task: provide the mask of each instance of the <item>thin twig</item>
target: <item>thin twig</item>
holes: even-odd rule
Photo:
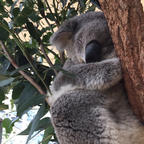
[[[56,17],[59,22],[59,20],[58,17],[59,19],[56,6],[55,1],[56,0],[53,0],[53,5]]]
[[[53,65],[50,59],[47,55],[43,45],[41,42],[40,46],[41,50],[43,53],[46,60],[49,65],[53,68]],[[57,71],[54,69],[53,69],[56,75],[57,75]]]
[[[45,15],[44,19],[45,17],[45,20],[49,26],[52,32],[53,34],[54,32],[54,31],[50,23],[46,17]]]
[[[56,58],[60,59],[59,55],[57,54],[52,50],[48,48],[47,49],[48,51],[53,54]],[[44,45],[44,47],[47,46],[49,45]]]
[[[56,8],[58,9],[59,4],[60,3],[56,0],[57,4]]]
[[[58,19],[57,21],[57,16],[56,19],[50,7],[48,2],[46,1],[48,0],[45,1],[48,8],[53,17],[54,18],[58,28],[60,25]]]
[[[46,94],[38,84],[30,77],[23,71],[21,70],[17,71],[27,80],[38,90],[40,94],[45,95],[46,95]],[[2,49],[7,57],[7,58],[13,66],[17,69],[19,68],[19,67],[16,63],[12,58],[6,49],[6,48],[2,41],[0,41],[0,44]]]

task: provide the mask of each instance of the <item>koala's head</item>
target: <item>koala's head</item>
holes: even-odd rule
[[[110,58],[115,57],[114,47],[113,44],[109,31],[108,27],[107,22],[102,12],[88,12],[88,13],[77,16],[70,19],[64,22],[60,28],[59,27],[58,31],[53,34],[50,40],[52,44],[56,46],[60,51],[62,51],[66,50],[68,57],[72,59],[74,61],[76,61],[80,63],[86,62],[87,63],[91,62],[95,62]]]

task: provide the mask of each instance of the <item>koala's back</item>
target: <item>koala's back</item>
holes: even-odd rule
[[[143,136],[144,130],[142,126],[135,117],[131,110],[126,98],[125,93],[123,88],[123,84],[120,83],[105,92],[101,92],[96,90],[92,90],[76,89],[68,92],[62,95],[55,102],[51,109],[52,119],[53,124],[59,140],[60,144],[143,144],[144,140]],[[119,94],[115,92],[118,90]]]

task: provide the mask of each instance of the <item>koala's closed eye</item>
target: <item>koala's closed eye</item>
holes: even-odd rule
[[[93,40],[89,42],[86,46],[85,52],[86,58],[86,63],[97,62],[101,60],[102,47],[100,43],[95,40]]]

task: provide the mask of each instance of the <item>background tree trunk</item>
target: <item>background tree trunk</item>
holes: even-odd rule
[[[142,120],[144,123],[144,14],[142,5],[140,0],[99,0],[100,3],[103,11],[107,19],[110,30],[117,54],[121,61],[124,76],[125,84],[126,89],[128,94],[129,100],[132,106],[134,111],[141,121]]]

